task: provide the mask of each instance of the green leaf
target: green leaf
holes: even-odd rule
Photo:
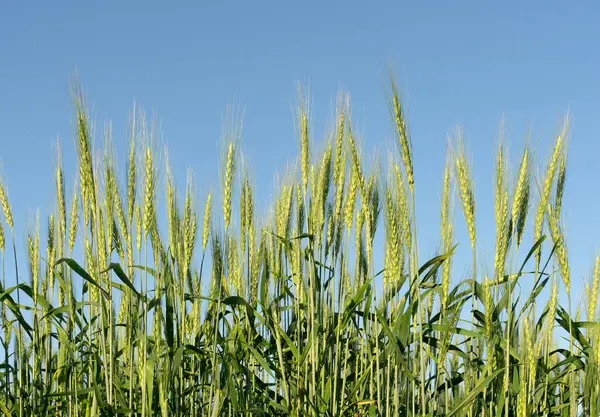
[[[75,272],[85,280],[99,289],[104,297],[107,299],[111,298],[110,294],[99,285],[78,263],[74,260],[70,258],[63,258],[57,261],[55,265],[59,265],[60,264],[65,263]]]
[[[477,382],[475,387],[465,396],[457,406],[448,413],[446,417],[451,417],[455,415],[459,412],[467,407],[494,379],[504,371],[504,369],[498,369],[491,374],[486,377],[482,376]]]
[[[13,291],[18,290],[23,287],[28,287],[24,284],[19,284],[4,291],[0,284],[0,290],[2,290],[0,296],[0,301],[4,302],[9,308],[19,323],[29,336],[32,337],[32,333],[33,329],[28,323],[23,316],[20,311],[21,307],[16,304],[14,300],[10,295]]]
[[[119,263],[111,263],[108,268],[100,273],[105,273],[111,270],[113,270],[117,276],[127,287],[131,289],[138,298],[145,300],[145,297],[140,293],[137,290],[133,284],[126,275]]]
[[[59,316],[66,313],[70,312],[72,306],[68,305],[65,305],[60,307],[54,308],[42,317],[42,320],[50,316]],[[94,306],[99,306],[99,304],[95,302],[89,301],[79,302],[75,303],[74,310],[78,310],[87,305]]]

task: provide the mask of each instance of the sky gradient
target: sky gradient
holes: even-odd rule
[[[337,92],[342,89],[351,95],[353,120],[367,152],[391,146],[394,137],[386,102],[388,64],[393,68],[405,98],[413,145],[421,258],[434,253],[438,243],[439,197],[448,134],[459,125],[464,128],[476,184],[477,222],[480,256],[490,264],[493,259],[493,182],[494,160],[500,121],[505,120],[513,170],[529,130],[538,168],[544,166],[556,133],[567,110],[572,116],[567,185],[563,210],[575,289],[588,279],[594,256],[600,247],[600,198],[597,192],[600,175],[600,49],[599,2],[538,2],[383,2],[374,7],[360,7],[358,2],[240,3],[127,1],[87,2],[0,2],[0,172],[7,183],[20,243],[38,206],[42,222],[51,209],[56,140],[60,136],[69,187],[76,173],[69,80],[77,70],[96,124],[96,144],[100,145],[103,121],[112,120],[113,137],[121,169],[125,164],[129,117],[134,101],[159,120],[179,186],[184,186],[187,170],[191,167],[201,202],[218,183],[219,138],[228,105],[244,107],[242,142],[255,178],[259,206],[265,208],[272,196],[274,173],[281,173],[299,150],[293,115],[298,80],[311,89],[314,149],[319,149],[334,109]],[[469,257],[466,229],[457,203],[455,216],[460,256]]]

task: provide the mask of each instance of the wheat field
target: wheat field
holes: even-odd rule
[[[415,197],[420,175],[414,171],[412,145],[401,94],[391,78],[387,97],[396,145],[378,164],[369,164],[354,129],[348,97],[340,93],[335,121],[324,143],[313,139],[309,99],[301,91],[296,109],[297,162],[279,179],[273,203],[257,213],[256,186],[241,154],[241,123],[235,120],[224,127],[219,181],[208,195],[196,195],[191,180],[180,197],[165,154],[157,149],[154,132],[139,109],[133,112],[126,166],[119,168],[109,140],[97,148],[82,90],[76,83],[73,88],[77,172],[66,174],[59,157],[54,172],[54,204],[33,229],[13,223],[8,180],[0,176],[1,339],[3,347],[0,359],[0,414],[7,416],[329,416],[464,416],[473,417],[600,416],[600,327],[597,310],[600,256],[587,281],[584,305],[572,306],[572,282],[561,211],[567,168],[568,118],[555,136],[548,161],[535,161],[526,141],[511,173],[506,143],[499,141],[495,165],[493,262],[477,257],[476,201],[471,164],[461,130],[439,143],[449,148],[439,190],[431,192],[431,201],[439,201],[439,250],[434,255],[419,253]],[[466,265],[454,266],[457,243],[471,251]],[[457,242],[454,231],[458,222],[468,231],[468,241]],[[27,233],[27,251],[18,251],[14,234]],[[533,284],[531,292],[520,292],[523,279]]]

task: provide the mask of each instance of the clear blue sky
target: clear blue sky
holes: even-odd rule
[[[263,208],[271,196],[274,173],[295,155],[298,147],[291,113],[298,80],[311,86],[316,139],[322,138],[340,86],[351,94],[354,120],[362,133],[367,151],[382,146],[393,135],[385,100],[386,66],[391,63],[404,90],[413,140],[422,259],[437,246],[440,185],[448,132],[459,124],[464,127],[473,161],[476,181],[477,221],[482,257],[492,260],[493,162],[499,122],[506,118],[509,144],[515,166],[529,125],[539,164],[545,162],[553,136],[567,108],[571,110],[573,124],[564,212],[575,284],[588,277],[593,257],[600,245],[599,199],[597,181],[600,176],[600,48],[599,4],[595,2],[388,2],[361,7],[353,2],[273,2],[268,6],[259,2],[222,3],[132,1],[128,2],[1,2],[0,8],[0,170],[6,179],[19,233],[24,235],[29,217],[38,206],[43,219],[53,198],[52,172],[55,137],[61,136],[70,182],[75,175],[72,112],[68,89],[69,76],[77,68],[96,121],[112,120],[116,150],[125,149],[128,117],[134,100],[160,119],[177,179],[183,184],[187,167],[193,168],[200,199],[217,179],[217,146],[227,105],[233,103],[245,106],[243,142],[251,161]],[[457,209],[457,236],[465,256],[469,253],[464,222]]]

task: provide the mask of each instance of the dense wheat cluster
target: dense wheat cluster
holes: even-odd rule
[[[476,200],[472,168],[460,130],[450,137],[445,169],[431,201],[441,196],[439,253],[418,254],[415,193],[420,175],[413,170],[413,147],[400,93],[392,80],[388,100],[397,146],[386,159],[368,165],[353,125],[348,97],[339,98],[336,118],[324,144],[314,143],[307,94],[301,94],[296,114],[298,162],[279,179],[274,202],[259,213],[251,174],[240,150],[241,124],[226,125],[219,181],[206,196],[195,195],[191,182],[180,197],[165,153],[157,152],[154,132],[138,109],[133,112],[127,165],[118,169],[107,127],[103,150],[94,139],[81,89],[74,88],[75,127],[78,168],[73,186],[66,183],[60,156],[54,174],[56,202],[48,217],[29,228],[14,223],[7,181],[0,177],[0,256],[2,263],[1,311],[0,414],[7,416],[331,416],[467,416],[471,417],[600,416],[600,327],[597,320],[600,256],[590,274],[582,313],[573,311],[570,299],[572,282],[561,214],[567,166],[568,119],[555,139],[549,160],[538,167],[527,144],[511,173],[505,143],[500,139],[496,159],[495,198],[495,246],[491,264],[477,256]],[[473,255],[467,266],[453,267],[455,247],[459,242]],[[467,242],[455,240],[455,212],[467,232]],[[26,231],[26,252],[17,250],[14,235]],[[520,291],[523,280],[533,284],[531,292]],[[568,295],[568,305],[560,306],[559,292]],[[18,267],[5,268],[5,258]]]

